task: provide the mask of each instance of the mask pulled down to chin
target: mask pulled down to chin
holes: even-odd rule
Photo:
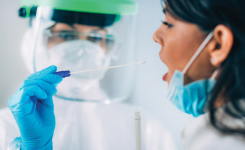
[[[167,99],[171,101],[171,103],[175,106],[181,111],[188,114],[192,114],[195,118],[205,113],[205,107],[207,104],[208,95],[211,91],[215,85],[216,81],[215,79],[214,79],[217,74],[217,69],[211,78],[207,79],[199,80],[186,85],[184,85],[184,76],[187,71],[190,67],[191,65],[204,48],[213,36],[213,32],[211,32],[206,38],[189,62],[182,72],[175,70],[169,85],[169,91],[168,89]]]
[[[173,105],[183,112],[193,115],[195,117],[197,117],[205,113],[205,109],[208,92],[209,94],[216,82],[214,79],[207,79],[196,81],[187,85],[184,85],[184,77],[182,72],[176,70],[173,76],[169,87],[169,91],[167,95],[167,99],[170,100]]]

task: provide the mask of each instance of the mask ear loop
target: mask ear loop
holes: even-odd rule
[[[216,77],[218,73],[219,69],[216,69],[211,78],[211,79],[215,80]]]
[[[209,34],[204,41],[200,46],[193,56],[192,57],[190,61],[188,63],[182,72],[184,74],[185,74],[191,65],[195,60],[200,53],[201,53],[205,46],[206,46],[213,36],[213,31],[209,33]]]

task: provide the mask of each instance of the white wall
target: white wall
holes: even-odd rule
[[[20,6],[20,0],[0,0],[0,67],[1,71],[0,76],[0,108],[7,106],[7,100],[14,94],[18,87],[21,83],[28,75],[27,71],[22,60],[20,56],[20,44],[22,36],[24,32],[27,27],[27,23],[25,20],[18,17],[18,10]]]
[[[143,60],[147,62],[144,66],[138,66],[136,79],[135,83],[136,83],[130,102],[140,106],[148,110],[159,119],[174,136],[179,146],[180,146],[180,132],[186,123],[190,121],[192,118],[178,111],[170,102],[165,100],[167,85],[162,80],[162,76],[167,72],[167,68],[160,60],[159,56],[160,46],[152,41],[152,36],[155,31],[160,26],[161,22],[164,18],[161,5],[160,0],[138,0],[140,5],[140,11],[137,19],[136,42],[137,60]],[[7,101],[14,93],[23,80],[29,75],[20,56],[20,43],[24,32],[28,25],[27,21],[19,17],[17,12],[20,6],[20,0],[0,0],[0,16],[1,14],[0,23],[0,64],[1,69],[0,80],[0,108],[7,106]]]

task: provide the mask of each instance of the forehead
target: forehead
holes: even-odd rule
[[[177,21],[180,21],[187,22],[185,21],[176,15],[173,10],[169,7],[167,3],[166,3],[163,9],[163,14],[164,12],[165,16],[171,17],[173,19]]]
[[[169,8],[169,7],[167,3],[164,5],[163,12],[165,15],[169,15],[175,18],[177,18],[173,11]]]

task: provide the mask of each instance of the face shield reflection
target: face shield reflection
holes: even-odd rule
[[[82,32],[83,31],[68,30],[56,31],[52,28],[55,28],[53,27],[50,28],[45,30],[43,35],[44,39],[43,39],[47,49],[48,50],[55,46],[64,42],[70,41],[81,40],[86,40],[91,42],[94,43],[102,48],[105,52],[106,53],[108,53],[113,50],[114,46],[115,48],[116,40],[115,35],[112,34],[114,33],[109,34],[109,31],[105,29],[95,30],[91,30],[90,32],[86,31]]]

